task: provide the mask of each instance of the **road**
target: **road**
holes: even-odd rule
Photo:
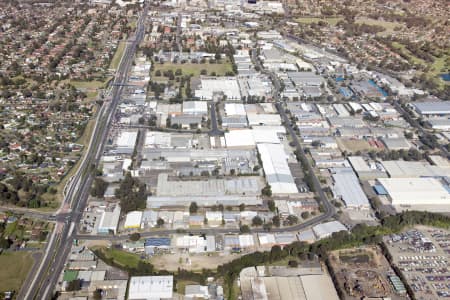
[[[209,105],[211,122],[211,130],[209,131],[209,135],[212,136],[219,136],[223,135],[223,131],[219,130],[218,127],[218,122],[216,114],[216,104],[213,100]]]
[[[327,196],[323,190],[311,164],[310,164],[295,132],[290,124],[291,123],[285,111],[279,98],[279,93],[281,85],[276,75],[263,69],[256,57],[256,51],[252,50],[252,58],[255,65],[259,66],[263,73],[267,74],[272,80],[275,87],[273,94],[274,99],[277,100],[276,107],[283,120],[286,127],[290,135],[298,153],[306,164],[306,168],[311,175],[313,186],[324,209],[324,213],[297,225],[286,227],[273,227],[270,232],[285,232],[289,231],[293,232],[302,230],[323,222],[334,216],[336,212],[335,208],[330,202]],[[238,233],[241,231],[237,228],[204,228],[206,229],[186,230],[191,234],[211,234]],[[110,235],[80,235],[76,238],[83,240],[99,240],[122,241],[129,239],[129,234],[112,236]],[[172,229],[159,229],[146,232],[140,232],[140,236],[143,238],[158,236],[165,236],[178,233],[180,230]],[[211,128],[210,135],[214,136],[222,133],[217,126],[215,103],[211,102],[210,106],[211,116]],[[251,232],[267,232],[262,228],[254,228]]]
[[[64,200],[56,217],[57,223],[56,227],[49,239],[42,259],[36,272],[23,285],[26,290],[22,299],[37,299],[41,300],[50,299],[53,295],[53,290],[62,271],[67,258],[70,252],[71,247],[76,231],[76,226],[79,222],[88,197],[90,188],[93,178],[92,172],[99,162],[113,116],[128,76],[136,50],[137,46],[142,39],[145,31],[144,24],[145,17],[148,11],[148,4],[146,3],[137,23],[137,28],[134,37],[128,40],[127,46],[121,61],[112,86],[111,97],[110,101],[105,101],[97,116],[97,121],[88,148],[80,166],[67,188]]]
[[[421,135],[430,134],[422,127],[418,121],[413,118],[412,117],[409,112],[405,111],[402,106],[397,102],[399,101],[394,101],[392,102],[394,106],[402,115],[408,122],[411,126],[417,129]],[[439,148],[444,157],[450,159],[450,153],[444,145],[440,144]]]

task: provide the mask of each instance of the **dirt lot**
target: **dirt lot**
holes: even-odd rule
[[[371,146],[366,140],[358,139],[338,138],[337,137],[337,142],[338,146],[342,151],[346,151],[350,153],[354,153],[358,151],[362,151],[377,150],[377,148]]]
[[[171,254],[157,255],[151,258],[150,261],[157,269],[172,271],[177,271],[179,267],[187,270],[194,270],[192,271],[200,270],[203,268],[214,269],[218,266],[240,257],[240,254],[210,254],[210,256],[202,254],[177,253],[175,254]]]
[[[365,247],[363,248],[357,248],[335,251],[330,254],[330,263],[335,274],[340,288],[344,294],[344,299],[352,300],[361,299],[364,297],[390,297],[394,300],[407,299],[406,297],[395,294],[388,280],[388,275],[393,275],[394,273],[385,257],[382,255],[381,250],[377,247]]]

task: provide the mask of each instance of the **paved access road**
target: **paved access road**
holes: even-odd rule
[[[112,121],[115,110],[120,98],[124,85],[127,81],[128,76],[137,47],[144,35],[145,30],[144,23],[148,10],[148,4],[146,3],[137,23],[137,28],[134,36],[129,40],[114,80],[112,86],[111,99],[105,102],[99,111],[96,124],[87,150],[79,169],[72,179],[66,191],[66,196],[59,212],[55,217],[57,224],[55,229],[50,237],[42,259],[38,265],[37,270],[26,281],[23,286],[25,290],[22,294],[24,299],[36,299],[43,300],[50,299],[53,295],[53,291],[59,277],[69,254],[76,230],[76,226],[79,222],[88,197],[91,184],[93,179],[92,172],[96,167],[102,154],[103,145],[105,144],[109,128]]]

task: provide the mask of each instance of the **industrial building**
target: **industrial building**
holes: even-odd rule
[[[447,184],[435,178],[414,178],[381,178],[377,180],[383,187],[393,206],[400,206],[409,207],[420,206],[429,207],[437,205],[443,209],[448,211],[450,208],[450,189]]]
[[[201,77],[200,81],[201,81],[199,88],[195,90],[195,97],[201,100],[212,100],[214,94],[220,94],[225,96],[229,100],[240,100],[241,96],[240,89],[236,77]]]
[[[321,239],[325,238],[330,237],[333,233],[343,231],[348,231],[346,227],[341,223],[338,221],[331,221],[329,222],[320,224],[313,227],[312,228],[313,232],[317,239]]]
[[[135,276],[130,278],[130,281],[128,291],[128,300],[144,300],[167,299],[171,299],[173,296],[173,276]]]
[[[183,106],[182,108],[183,114],[198,115],[206,115],[208,112],[207,102],[201,101],[185,101],[183,102]]]
[[[142,211],[134,211],[127,213],[124,225],[125,230],[126,229],[137,229],[141,227],[141,224],[143,213]]]
[[[350,164],[360,180],[372,180],[378,178],[382,178],[387,177],[387,175],[385,171],[379,167],[376,163],[372,162],[370,166],[369,165],[361,156],[351,156],[347,158],[347,159]]]
[[[417,161],[405,161],[400,160],[396,161],[382,161],[381,163],[387,174],[392,178],[399,178],[422,177],[443,177],[450,176],[450,169],[443,167],[436,165],[431,165],[427,162]]]
[[[259,205],[263,202],[260,198],[261,190],[264,186],[260,177],[253,176],[251,177],[241,177],[230,179],[224,179],[208,178],[204,180],[177,180],[176,178],[169,180],[168,173],[163,173],[158,175],[158,181],[155,195],[149,196],[147,200],[147,207],[154,207],[179,205],[188,206],[192,201],[196,201],[200,205],[211,205],[220,204],[237,205],[244,203],[251,205]]]
[[[261,300],[265,299],[296,300],[335,300],[339,299],[330,276],[316,263],[311,266],[301,266],[297,268],[280,267],[278,266],[271,267],[259,266],[243,269],[240,274],[240,284],[243,300]]]
[[[289,79],[293,82],[295,86],[301,86],[299,87],[306,86],[320,86],[323,82],[324,84],[324,79],[320,76],[315,74],[314,72],[287,72]]]
[[[114,147],[115,146],[116,153],[123,154],[132,154],[134,150],[134,149],[137,139],[138,132],[136,131],[121,131],[117,137],[116,140]]]
[[[446,101],[432,101],[428,102],[415,102],[411,104],[410,104],[417,113],[423,116],[443,116],[450,115],[450,102]]]
[[[272,194],[293,194],[298,193],[298,190],[291,172],[287,162],[287,156],[282,144],[257,144],[258,150],[260,155],[263,167],[267,182],[271,186]]]
[[[358,179],[356,175],[351,168],[331,168],[330,171],[332,175],[334,183],[333,188],[333,192],[334,196],[343,200],[347,208],[362,209],[366,209],[370,208],[370,205],[366,195],[365,194],[360,185]]]
[[[120,216],[121,210],[120,206],[117,204],[113,209],[109,209],[102,212],[102,213],[97,231],[100,234],[108,234],[112,232],[112,233],[116,234]]]

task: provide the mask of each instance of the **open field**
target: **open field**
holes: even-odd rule
[[[359,151],[371,150],[375,149],[376,151],[376,148],[371,147],[369,143],[365,140],[358,139],[354,139],[338,138],[337,143],[339,147],[342,151],[345,151],[353,153]]]
[[[378,20],[367,18],[357,18],[356,21],[356,23],[360,24],[373,25],[380,26],[384,28],[385,30],[386,31],[382,33],[389,33],[393,32],[396,27],[405,27],[401,23],[385,21]]]
[[[119,65],[121,59],[123,55],[123,53],[125,49],[126,42],[125,41],[121,41],[118,45],[115,53],[112,60],[111,59],[110,69],[117,69]]]
[[[1,267],[0,276],[0,292],[9,291],[19,291],[21,286],[25,279],[33,264],[33,259],[30,252],[20,251],[15,252],[6,252],[0,255],[0,263]]]
[[[155,66],[155,72],[152,74],[157,78],[154,74],[158,69],[162,73],[166,71],[171,70],[175,73],[178,68],[182,71],[182,75],[192,75],[196,77],[200,76],[202,70],[206,70],[208,76],[213,72],[215,72],[217,76],[223,76],[228,72],[232,72],[232,67],[228,60],[222,59],[223,63],[209,64],[211,63],[199,64],[188,63],[182,64],[166,63],[162,64],[156,63]]]
[[[331,17],[327,18],[311,17],[300,17],[302,18],[297,18],[296,21],[302,24],[307,24],[316,23],[320,21],[323,21],[328,23],[329,25],[334,26],[340,21],[343,20],[343,17]]]
[[[239,257],[241,254],[225,255],[220,255],[216,254],[206,255],[200,254],[196,255],[182,254],[179,253],[175,254],[171,254],[157,255],[152,257],[150,261],[155,267],[157,269],[172,271],[177,271],[180,266],[182,269],[194,271],[200,270],[206,266],[209,269],[214,269],[218,266],[228,262]]]
[[[136,268],[140,260],[141,260],[139,256],[135,254],[130,253],[120,250],[112,248],[100,247],[94,247],[91,249],[100,251],[103,254],[108,258],[112,259],[115,264],[124,267]]]
[[[392,45],[402,53],[406,55],[407,56],[409,61],[413,64],[417,64],[426,65],[426,62],[422,59],[419,58],[414,55],[407,49],[406,49],[404,45],[397,42],[393,42]]]

